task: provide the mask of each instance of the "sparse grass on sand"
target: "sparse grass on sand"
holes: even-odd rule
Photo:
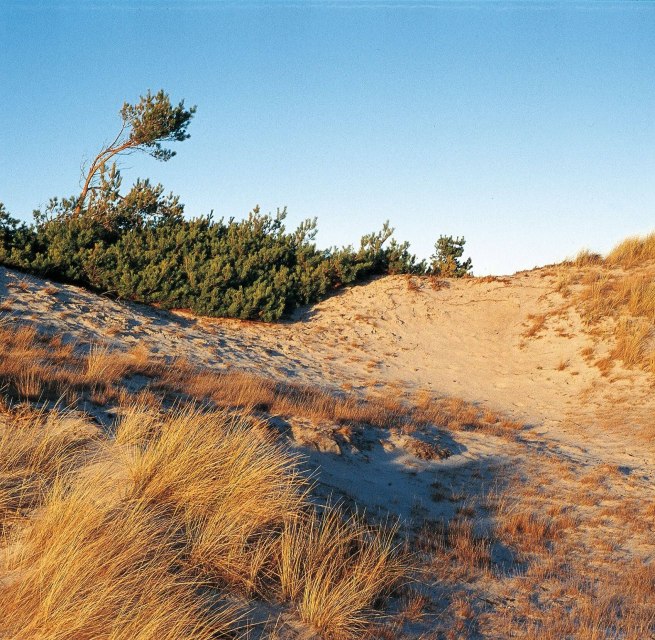
[[[357,638],[377,616],[381,598],[407,577],[407,563],[395,540],[395,531],[370,527],[329,506],[318,512],[310,505],[307,480],[296,471],[296,459],[280,447],[260,421],[248,415],[188,406],[165,410],[157,405],[124,407],[111,439],[76,414],[4,404],[0,416],[0,521],[5,533],[0,555],[0,637],[15,640],[49,640],[57,638],[130,639],[195,639],[244,636],[239,622],[244,612],[230,601],[235,596],[259,598],[289,609],[310,627],[338,639]],[[125,368],[116,369],[112,355],[93,349],[73,379],[89,387],[124,376]],[[13,342],[29,354],[34,347],[45,358],[46,345],[35,334],[22,331]],[[303,572],[297,573],[282,559],[296,556]]]
[[[505,485],[502,490],[491,490],[469,503],[469,507],[448,521],[428,522],[419,532],[416,543],[427,580],[438,580],[439,596],[447,602],[435,624],[436,637],[470,638],[573,639],[623,638],[633,640],[651,637],[654,632],[655,566],[652,562],[651,511],[641,500],[625,500],[630,484],[617,469],[604,466],[593,469],[578,482],[579,470],[563,462],[542,458],[520,469],[504,468]],[[610,502],[615,506],[604,509],[598,505]]]
[[[605,264],[609,266],[620,266],[627,269],[647,263],[655,260],[655,231],[645,236],[636,236],[625,239],[612,249],[605,259]]]
[[[645,250],[639,251],[642,246],[632,241],[626,241],[611,253],[606,260],[604,267],[594,269],[586,275],[576,301],[584,320],[592,327],[598,327],[607,322],[611,323],[614,345],[609,357],[622,361],[627,368],[641,368],[655,375],[655,264],[652,257],[642,262],[633,261],[633,256],[652,255]],[[652,244],[653,235],[644,241],[644,245]],[[623,268],[607,269],[617,265]],[[610,259],[616,251],[616,258]]]
[[[639,368],[655,375],[655,232],[643,237],[632,237],[621,242],[604,258],[598,254],[583,250],[573,259],[562,264],[555,287],[565,300],[564,307],[575,307],[586,325],[592,333],[613,339],[613,347],[608,355],[599,361],[600,368],[606,375],[615,361],[620,361],[628,368]],[[526,330],[524,337],[528,338],[537,336],[550,316],[561,312],[560,310],[533,318],[533,325]],[[575,294],[571,294],[571,286],[575,287]]]
[[[135,395],[127,391],[126,382],[137,373],[149,381],[139,396],[141,401],[156,406],[163,401],[176,402],[181,398],[203,405],[234,410],[244,413],[261,412],[272,415],[306,418],[315,422],[325,421],[340,425],[411,429],[419,424],[430,424],[453,429],[483,430],[513,438],[523,426],[497,414],[480,408],[459,398],[438,396],[422,391],[409,401],[395,395],[375,395],[367,399],[351,394],[340,395],[307,385],[279,382],[264,376],[242,371],[220,372],[196,366],[181,358],[171,361],[153,358],[146,349],[138,345],[125,352],[97,344],[82,348],[39,333],[29,326],[15,328],[0,325],[0,384],[13,401],[55,401],[74,408],[84,399],[100,406],[116,406],[130,402]]]

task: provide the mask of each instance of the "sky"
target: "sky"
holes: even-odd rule
[[[27,220],[52,197],[79,194],[82,161],[92,158],[119,129],[121,105],[162,87],[174,101],[197,106],[188,141],[174,144],[177,155],[166,164],[145,155],[127,157],[121,168],[125,185],[144,176],[180,196],[189,216],[242,217],[258,203],[265,213],[287,206],[289,229],[306,218],[318,217],[320,247],[358,243],[363,234],[379,229],[387,219],[418,256],[428,258],[439,235],[464,236],[477,275],[501,274],[559,261],[585,248],[605,252],[624,237],[655,231],[655,2],[578,2],[280,1],[114,1],[2,0],[0,7],[0,175],[0,200],[14,216]]]

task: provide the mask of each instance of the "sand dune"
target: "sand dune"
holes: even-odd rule
[[[591,331],[557,285],[566,266],[541,269],[502,278],[447,280],[436,284],[427,278],[384,277],[347,289],[277,325],[195,317],[183,311],[168,312],[107,297],[0,268],[1,322],[29,324],[85,348],[100,343],[125,351],[138,345],[175,366],[176,358],[215,372],[242,370],[283,382],[292,382],[380,402],[418,403],[453,397],[526,425],[513,433],[470,428],[464,423],[454,430],[437,423],[411,432],[395,426],[356,425],[352,434],[337,424],[290,415],[270,416],[270,422],[304,458],[304,465],[316,481],[315,494],[325,499],[337,498],[372,515],[401,517],[405,532],[419,545],[426,545],[421,523],[451,522],[473,554],[465,560],[458,541],[450,552],[442,545],[432,562],[450,578],[424,584],[433,602],[450,601],[449,613],[404,626],[404,638],[417,638],[457,619],[463,591],[486,622],[485,632],[460,637],[505,637],[519,627],[526,637],[538,637],[543,624],[575,625],[580,612],[563,615],[557,595],[563,586],[516,581],[529,562],[515,560],[500,542],[527,535],[543,513],[550,514],[540,536],[548,536],[552,526],[568,532],[554,555],[539,556],[536,572],[576,557],[583,573],[593,566],[596,583],[620,590],[622,585],[608,577],[617,567],[653,558],[651,517],[641,512],[651,504],[655,470],[652,377],[642,371],[628,370],[615,363],[609,374],[595,364],[612,346],[600,333]],[[519,592],[548,592],[546,603],[532,611],[535,628],[525,622]],[[476,514],[475,528],[493,522],[500,537],[492,544],[476,538],[461,515]],[[477,566],[478,544],[495,568],[491,573]],[[299,637],[292,615],[279,638]],[[472,563],[466,578],[445,562]],[[305,629],[301,637],[315,637]]]
[[[642,445],[653,425],[652,381],[644,373],[617,368],[609,379],[580,352],[591,346],[601,355],[610,347],[583,330],[581,319],[573,308],[552,317],[536,336],[528,336],[535,318],[559,310],[564,301],[554,286],[558,275],[553,269],[535,270],[507,278],[449,280],[437,291],[425,280],[416,279],[417,291],[409,288],[405,277],[384,277],[361,286],[349,288],[311,308],[299,310],[290,321],[273,325],[232,320],[197,318],[183,312],[168,312],[103,297],[69,285],[51,284],[0,267],[0,296],[5,295],[5,314],[82,343],[101,342],[125,349],[140,343],[157,355],[181,357],[219,369],[234,367],[281,378],[338,388],[386,392],[389,384],[410,392],[428,388],[437,394],[454,395],[529,423],[538,442],[556,441],[577,457],[591,456],[609,463],[643,465],[645,473],[653,460]]]

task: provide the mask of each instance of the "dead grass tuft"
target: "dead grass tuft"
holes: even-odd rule
[[[522,336],[526,338],[530,338],[538,336],[544,329],[546,325],[547,318],[547,314],[532,315],[527,316],[531,323],[526,329],[523,333]]]
[[[565,370],[569,365],[570,363],[571,362],[567,359],[562,358],[558,363],[556,367],[556,370],[561,371]]]
[[[271,556],[269,533],[282,527],[287,520],[295,519],[304,501],[305,480],[295,472],[295,460],[287,455],[261,430],[254,428],[251,422],[221,413],[204,413],[188,408],[169,413],[164,420],[137,407],[127,414],[117,429],[117,442],[134,443],[126,452],[125,464],[130,479],[128,491],[133,498],[150,504],[167,505],[174,512],[188,532],[192,563],[220,582],[227,583],[249,592],[255,590],[267,558]]]
[[[649,261],[655,260],[655,232],[642,237],[638,236],[628,238],[624,240],[611,250],[605,261],[607,265],[614,266],[620,266],[627,269],[643,264]]]
[[[124,352],[112,351],[106,346],[96,345],[92,345],[86,358],[85,365],[85,380],[91,384],[101,384],[105,385],[117,382],[124,376],[128,368]]]
[[[421,291],[420,281],[410,275],[406,277],[406,282],[407,290],[411,292],[417,293]]]
[[[278,566],[278,573],[283,595],[296,603],[301,618],[318,630],[337,639],[359,638],[375,613],[373,608],[376,600],[403,581],[407,573],[407,564],[394,542],[396,527],[373,531],[357,515],[347,518],[337,509],[330,509],[320,515],[313,510],[304,517],[289,522],[284,529]]]
[[[571,263],[576,267],[581,268],[592,266],[597,266],[603,264],[603,257],[599,254],[591,251],[587,249],[582,249],[576,256]]]
[[[612,357],[621,360],[627,368],[643,365],[649,366],[651,356],[655,349],[653,342],[655,331],[652,323],[642,318],[622,318],[617,324],[615,331],[615,346],[611,353]]]

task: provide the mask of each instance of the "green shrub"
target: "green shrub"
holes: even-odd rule
[[[461,237],[445,236],[441,235],[435,244],[435,252],[431,257],[432,261],[431,272],[435,275],[447,277],[463,277],[469,275],[472,269],[472,261],[470,257],[463,261],[460,260],[464,252],[465,238]]]
[[[12,218],[0,203],[0,263],[56,280],[78,284],[119,297],[169,308],[188,308],[198,314],[275,321],[298,306],[318,301],[339,287],[379,274],[427,274],[426,261],[417,261],[407,242],[397,243],[387,222],[380,231],[363,236],[358,250],[350,246],[319,251],[315,244],[316,220],[306,220],[290,233],[285,228],[286,208],[275,215],[263,215],[256,207],[245,220],[213,220],[211,215],[186,220],[180,200],[147,180],[138,180],[126,195],[121,195],[121,177],[115,162],[123,155],[139,151],[165,162],[176,154],[163,145],[188,139],[187,128],[197,108],[185,109],[183,101],[175,106],[163,90],[153,95],[149,90],[136,104],[125,103],[120,111],[121,125],[111,144],[105,145],[89,165],[80,195],[60,200],[52,199],[44,211],[34,211],[34,224],[27,225]],[[458,248],[465,240],[448,238],[450,255],[454,256],[455,276],[470,269],[470,260],[460,265]],[[450,258],[434,263],[441,273],[444,265],[451,265]]]
[[[0,220],[0,262],[56,280],[78,284],[122,298],[145,303],[155,303],[166,308],[188,308],[197,314],[274,321],[298,307],[320,300],[339,287],[379,274],[426,273],[426,265],[410,253],[408,243],[397,243],[387,222],[379,232],[364,235],[358,249],[348,247],[320,250],[315,246],[316,220],[306,220],[293,231],[287,231],[284,225],[286,208],[268,216],[255,208],[245,220],[214,220],[211,215],[186,220],[183,206],[176,197],[164,194],[161,185],[152,186],[148,181],[138,181],[125,196],[120,196],[121,178],[115,167],[101,174],[97,190],[92,191],[84,210],[77,212],[78,198],[52,199],[44,212],[36,211],[33,225],[20,225],[2,209]]]

